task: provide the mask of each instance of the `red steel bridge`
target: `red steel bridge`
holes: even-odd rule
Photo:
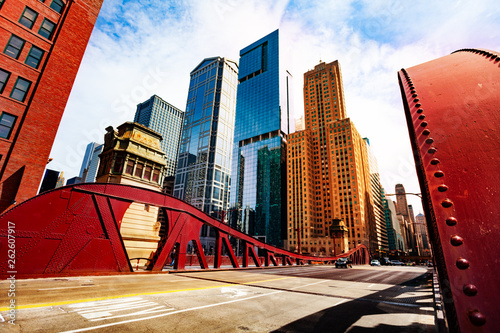
[[[463,49],[446,56],[399,72],[398,76],[424,207],[448,329],[452,332],[498,332],[500,324],[500,135],[500,54],[491,50]],[[173,248],[177,249],[175,268],[185,269],[188,243],[193,243],[199,265],[204,269],[210,268],[199,239],[201,226],[208,225],[216,231],[216,243],[213,269],[219,269],[223,260],[230,262],[233,268],[256,266],[298,265],[313,261],[331,263],[337,257],[312,257],[286,251],[266,244],[248,235],[233,229],[184,202],[161,193],[131,186],[107,184],[79,184],[47,192],[24,202],[0,216],[0,276],[5,277],[16,272],[16,278],[83,274],[132,273],[133,269],[120,235],[120,220],[133,201],[160,207],[167,219],[167,229],[149,266],[150,271],[157,272],[163,269]],[[350,257],[354,264],[367,264],[369,257],[366,247],[360,246],[341,256]],[[240,262],[231,247],[230,237],[242,241],[243,255]],[[257,256],[256,247],[264,254],[263,258]],[[11,246],[15,234],[15,253]]]
[[[0,235],[3,246],[8,247],[8,232],[15,233],[15,265],[18,277],[41,277],[55,275],[64,275],[133,272],[133,267],[127,255],[120,233],[120,222],[132,202],[137,202],[158,207],[164,211],[167,223],[167,232],[160,241],[156,253],[152,259],[148,269],[154,272],[161,271],[170,259],[169,255],[176,247],[175,269],[185,269],[188,242],[192,242],[198,261],[202,269],[210,269],[209,265],[200,243],[200,230],[204,224],[214,228],[216,235],[215,253],[212,268],[219,269],[223,260],[228,258],[233,268],[248,267],[253,263],[255,267],[301,264],[313,261],[327,263],[332,262],[339,257],[315,257],[298,254],[268,245],[217,220],[183,201],[159,192],[133,186],[112,184],[79,184],[50,191],[28,200],[0,216]],[[369,259],[368,251],[365,246],[360,246],[341,256],[350,258],[354,264],[367,264]],[[4,276],[11,272],[8,251],[1,251],[0,273]],[[242,260],[238,260],[231,246],[229,237],[240,240],[243,247]],[[263,259],[257,256],[257,247],[264,255]]]

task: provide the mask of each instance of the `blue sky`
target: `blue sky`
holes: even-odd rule
[[[468,1],[355,1],[342,0],[328,1],[245,1],[241,0],[135,1],[105,0],[77,77],[51,153],[53,160],[47,167],[65,172],[66,179],[78,175],[86,145],[91,141],[103,141],[104,130],[108,125],[117,126],[126,121],[132,121],[137,104],[156,94],[181,109],[185,109],[190,72],[206,57],[221,56],[238,60],[239,50],[278,28],[285,53],[290,60],[290,70],[295,80],[295,117],[303,115],[302,84],[303,73],[312,68],[321,60],[328,62],[339,60],[342,70],[346,99],[347,111],[362,136],[368,137],[378,162],[383,185],[388,193],[393,192],[395,183],[403,183],[408,192],[419,192],[397,79],[397,71],[443,56],[462,48],[482,48],[500,51],[500,5],[490,0]],[[419,206],[418,198],[411,199],[413,205]]]

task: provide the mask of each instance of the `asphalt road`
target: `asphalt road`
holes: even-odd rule
[[[431,282],[431,271],[423,267],[380,267],[356,266],[352,269],[336,269],[330,265],[246,270],[187,272],[168,274],[136,274],[115,276],[79,277],[24,280],[16,281],[16,304],[18,308],[14,325],[7,323],[10,319],[7,306],[10,299],[4,291],[0,296],[0,331],[13,332],[198,332],[434,332],[434,313]],[[0,291],[9,289],[8,281],[0,281]]]

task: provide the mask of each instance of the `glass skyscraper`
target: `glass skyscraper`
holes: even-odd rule
[[[138,104],[135,116],[134,121],[151,129],[159,133],[162,137],[161,148],[165,155],[166,164],[165,177],[174,176],[176,168],[180,134],[184,117],[184,112],[168,103],[156,95],[154,95],[149,99],[142,103]]]
[[[240,52],[236,113],[231,182],[231,224],[248,234],[262,238],[269,244],[283,246],[283,240],[286,236],[286,193],[285,189],[286,175],[286,136],[289,132],[290,98],[291,75],[285,68],[284,64],[280,58],[279,31],[277,30],[244,48]]]
[[[190,82],[180,146],[174,189],[174,196],[183,200],[212,215],[218,214],[227,209],[229,198],[229,184],[231,172],[231,159],[234,130],[238,66],[236,62],[220,57],[205,58],[190,74]],[[202,232],[209,233],[205,227]],[[206,246],[206,250],[210,250],[210,246]],[[203,244],[203,236],[209,236],[201,234]]]

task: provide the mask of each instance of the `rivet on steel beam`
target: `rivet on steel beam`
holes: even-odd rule
[[[412,93],[412,97],[414,98],[418,96],[418,94],[414,93]]]
[[[449,199],[444,199],[441,203],[442,207],[447,208],[451,207],[453,204],[453,202]]]
[[[481,326],[485,324],[486,323],[486,319],[484,315],[480,312],[478,310],[474,310],[469,313],[469,319],[473,325],[477,326]]]
[[[423,112],[423,109],[419,108],[417,111],[418,114],[419,112],[419,114]]]
[[[476,295],[478,291],[476,286],[472,284],[467,284],[463,286],[463,290],[465,295],[470,296],[474,296]]]
[[[419,98],[415,98],[413,101],[416,103],[419,102]]]
[[[424,121],[424,122],[421,123],[420,126],[425,127],[429,124],[428,123]]]
[[[448,190],[448,186],[447,186],[443,184],[442,184],[438,186],[438,191],[441,192],[446,192]]]
[[[446,224],[449,226],[455,226],[457,223],[457,219],[454,217],[448,217],[446,220]]]
[[[463,238],[457,235],[453,235],[455,236],[452,236],[450,241],[453,246],[459,246],[463,244]]]
[[[432,144],[434,142],[433,138],[429,138],[425,140],[425,143],[430,144]]]
[[[464,270],[469,268],[470,264],[468,260],[464,258],[458,258],[456,262],[456,266],[460,269]]]
[[[418,119],[422,120],[425,119],[425,115],[424,114],[420,114],[422,115],[419,115]]]
[[[433,154],[437,152],[437,149],[435,147],[431,147],[428,149],[428,153]]]
[[[434,158],[430,161],[431,165],[436,165],[440,163],[439,159],[435,158]]]
[[[439,170],[435,172],[434,175],[436,178],[440,178],[444,176],[444,172],[440,170]]]
[[[421,106],[420,102],[419,104],[418,102],[415,106],[415,107],[420,108]]]
[[[427,136],[428,135],[430,134],[430,130],[426,129],[422,132],[422,134]],[[425,125],[420,125],[424,127],[427,126],[427,122]]]

